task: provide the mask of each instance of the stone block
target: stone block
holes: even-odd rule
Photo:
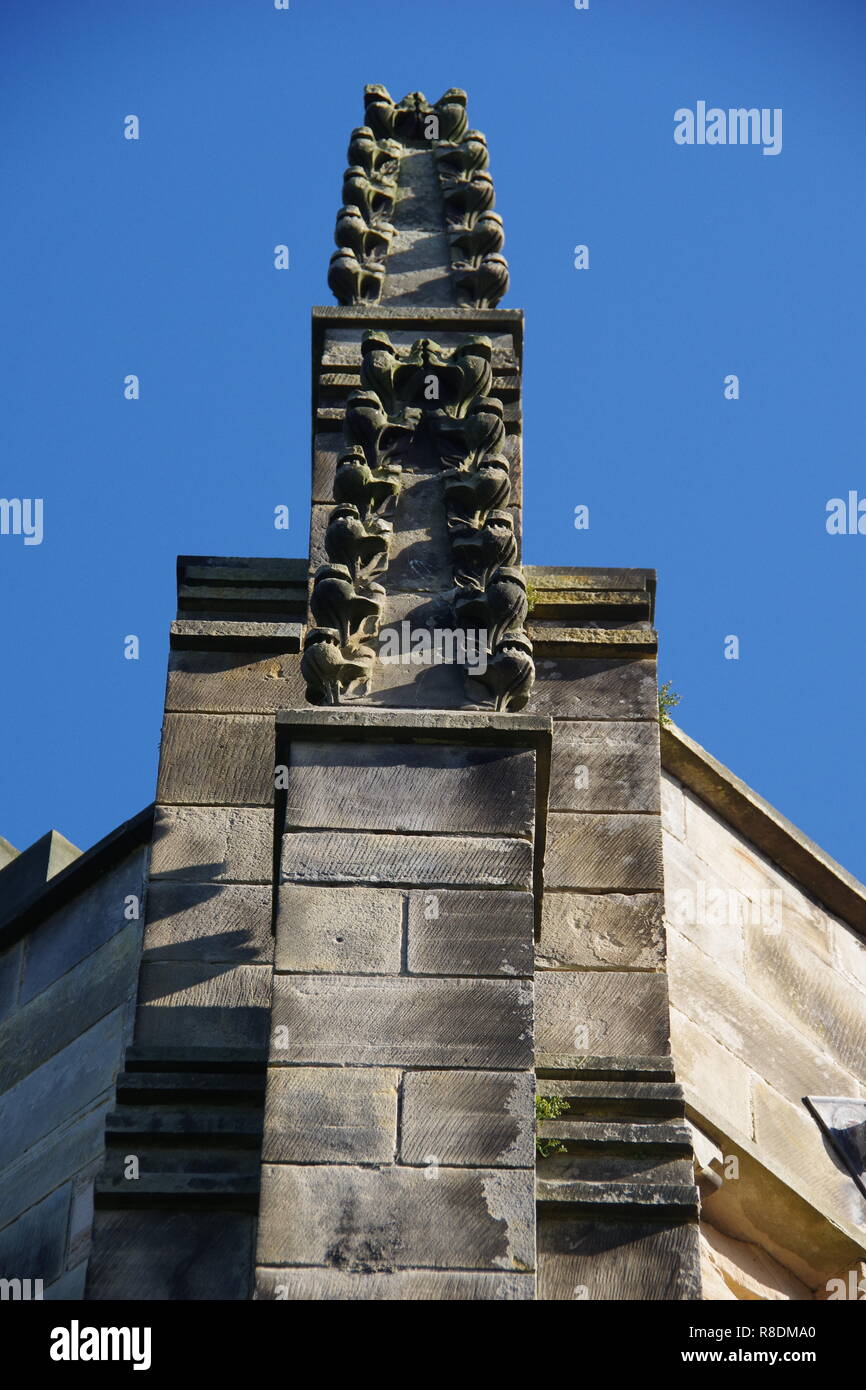
[[[699,1235],[697,1222],[623,1220],[610,1222],[545,1212],[538,1223],[538,1296],[539,1300],[634,1301],[681,1301],[701,1299]]]
[[[67,1183],[33,1206],[17,1219],[0,1231],[0,1279],[42,1279],[47,1285],[60,1274],[64,1264],[71,1186]]]
[[[761,901],[748,898],[716,873],[713,867],[698,857],[688,845],[665,833],[663,837],[665,880],[665,912],[669,930],[681,933],[735,977],[745,979],[744,932],[746,924],[753,915],[758,920],[763,912],[770,917],[773,905],[771,900]]]
[[[0,1027],[0,1091],[4,1091],[18,1082],[127,1000],[135,990],[139,954],[140,924],[134,923],[123,930],[6,1019]]]
[[[257,1279],[256,1300],[272,1299],[296,1301],[526,1301],[535,1298],[535,1277],[531,1274],[502,1274],[475,1272],[428,1270],[403,1270],[386,1273],[349,1273],[328,1269],[296,1269],[259,1267],[256,1272]]]
[[[261,651],[232,649],[224,652],[204,651],[174,651],[170,652],[166,699],[166,712],[222,713],[227,712],[272,714],[281,709],[303,707],[305,703],[305,683],[300,672],[300,653],[291,650],[263,655]]]
[[[281,972],[326,972],[370,974],[396,974],[400,972],[405,894],[397,890],[360,887],[327,887],[293,883],[281,885],[278,891],[276,934],[276,969]]]
[[[180,619],[171,624],[170,633],[171,649],[176,650],[210,650],[225,652],[233,649],[246,650],[253,648],[261,652],[274,651],[281,653],[300,650],[304,625],[296,623],[253,621]]]
[[[671,1012],[671,1043],[678,1078],[689,1094],[689,1099],[700,1113],[709,1112],[737,1132],[749,1138],[754,1134],[750,1095],[752,1074],[745,1064],[673,1006]]]
[[[813,1298],[811,1290],[757,1244],[734,1239],[720,1231],[707,1221],[701,1221],[702,1282],[704,1286],[704,1299],[755,1301],[807,1301]]]
[[[534,820],[534,753],[515,749],[422,744],[297,742],[292,746],[288,776],[286,830],[323,827],[369,831],[494,834],[512,837],[531,836]]]
[[[139,919],[143,912],[146,851],[140,848],[123,863],[95,881],[85,891],[69,901],[58,911],[38,924],[27,936],[19,1002],[27,1002],[122,930],[136,930],[137,919],[129,916],[128,896],[137,898]]]
[[[481,1167],[535,1167],[535,1089],[532,1072],[497,1072],[421,1071],[407,1073],[404,1079],[401,1130],[401,1162],[411,1165],[430,1164]]]
[[[272,804],[274,791],[274,721],[265,715],[170,714],[165,715],[156,801],[164,804],[233,806],[246,805],[263,806]]]
[[[487,1269],[528,1273],[534,1266],[534,1183],[532,1175],[521,1171],[440,1169],[431,1181],[428,1169],[391,1167],[376,1170],[340,1165],[323,1166],[263,1165],[257,1262],[266,1265],[320,1265],[344,1271],[384,1272],[418,1265],[429,1268]]]
[[[0,952],[0,1022],[9,1015],[16,1005],[17,1001],[23,953],[23,943],[19,941]]]
[[[249,1299],[256,1219],[252,1213],[225,1211],[193,1211],[121,1208],[96,1210],[94,1224],[94,1245],[89,1265],[86,1296],[89,1300],[156,1300],[187,1301],[242,1300]]]
[[[452,662],[433,662],[425,665],[402,661],[380,659],[373,665],[371,694],[367,697],[369,704],[381,707],[433,710],[457,710],[471,705],[462,668]],[[397,634],[401,655],[408,647],[411,654],[411,635],[421,630],[433,634],[455,631],[453,613],[446,595],[407,591],[393,591],[386,596],[378,648],[387,656],[393,655],[393,632]],[[450,656],[450,649],[442,645],[440,655]]]
[[[661,801],[662,828],[680,841],[685,839],[685,808],[683,788],[681,783],[662,769],[660,784]]]
[[[111,1085],[122,1061],[123,1033],[123,1009],[118,1009],[82,1033],[40,1066],[25,1074],[19,1082],[0,1097],[0,1170],[14,1162],[42,1138],[103,1096]]]
[[[755,906],[747,915],[750,920],[764,922],[774,919],[784,932],[796,931],[829,963],[832,958],[829,918],[792,880],[782,873],[747,840],[738,834],[720,817],[715,815],[693,794],[686,792],[684,798],[686,813],[686,840],[689,850],[704,863],[712,866],[713,873]]]
[[[168,1038],[174,1047],[267,1047],[272,968],[265,965],[218,966],[214,964],[184,961],[172,962],[154,961],[141,964],[135,1038],[136,1046],[160,1045]]]
[[[866,1049],[866,999],[860,990],[852,986],[838,970],[826,964],[796,933],[769,930],[750,924],[747,928],[746,976],[753,991],[794,1027],[816,1048],[827,1052],[853,1075],[862,1076]]]
[[[507,980],[446,980],[351,976],[276,976],[274,980],[271,1044],[271,1063],[345,1064],[476,1067],[518,1069],[532,1066],[532,986],[526,982]]]
[[[411,973],[440,976],[503,975],[531,976],[533,972],[534,926],[534,899],[531,893],[438,890],[433,892],[414,891],[409,894],[408,913],[408,968]]]
[[[268,1075],[262,1157],[266,1163],[388,1163],[394,1161],[397,1125],[398,1072],[372,1067],[270,1067]]]
[[[166,878],[190,882],[271,882],[273,849],[273,812],[268,809],[251,808],[165,807],[156,808],[150,870],[151,878]]]
[[[143,960],[191,960],[236,963],[263,963],[271,960],[274,948],[271,932],[271,888],[263,884],[240,884],[184,883],[156,879],[150,884],[147,899],[147,920],[144,935]]]
[[[610,815],[555,812],[549,816],[545,862],[545,887],[554,889],[611,890],[629,892],[663,889],[663,874],[660,818],[653,815],[614,814]]]
[[[797,1105],[804,1094],[825,1095],[855,1094],[850,1088],[857,1085],[856,1080],[775,1011],[767,1001],[723,969],[679,933],[671,932],[668,939],[669,977],[672,1004],[687,1016],[699,1029],[757,1072],[785,1097]]]
[[[831,926],[835,950],[835,959],[844,974],[857,985],[860,990],[866,992],[866,940],[844,922],[833,920]]]
[[[558,721],[554,727],[549,808],[560,811],[658,813],[660,809],[659,731],[657,719],[645,721]]]
[[[98,1161],[87,1171],[78,1175],[73,1181],[70,1205],[67,1250],[67,1263],[74,1266],[87,1258],[90,1250],[94,1209],[94,1181],[99,1165]]]
[[[21,1116],[3,1147],[3,1157],[11,1155],[9,1166],[3,1169],[0,1185],[0,1227],[8,1223],[80,1171],[101,1157],[103,1150],[106,1113],[112,1102],[109,1095],[94,1109],[92,1096],[85,1097],[83,1104],[88,1107],[86,1112],[66,1123],[68,1116],[61,1114],[60,1124],[50,1131],[37,1143],[16,1154],[14,1145],[22,1140],[27,1141],[27,1119],[33,1124],[34,1116]],[[21,1084],[22,1093],[18,1098],[23,1101],[29,1078]],[[48,1120],[58,1118],[56,1111]],[[14,1089],[9,1095],[10,1099],[15,1097]],[[41,1114],[36,1121],[37,1126],[42,1120]],[[115,1062],[120,1059],[115,1052]]]
[[[537,662],[532,707],[533,713],[550,715],[555,719],[578,719],[645,720],[657,717],[656,663],[654,659],[620,659],[542,658]]]
[[[789,1181],[792,1186],[832,1219],[861,1230],[866,1226],[866,1200],[840,1159],[829,1149],[816,1122],[802,1104],[792,1104],[764,1082],[756,1078],[753,1084],[753,1101],[755,1120],[755,1140],[761,1159],[770,1169]]]
[[[659,1055],[670,1053],[666,977],[662,974],[609,971],[540,971],[536,977],[536,1047],[539,1054],[590,1056]]]
[[[531,887],[532,847],[528,841],[485,836],[468,837],[425,835],[416,836],[324,831],[301,831],[283,837],[281,873],[283,881],[422,885],[427,887],[473,885],[495,888],[527,888]]]
[[[541,934],[536,953],[537,965],[544,969],[583,968],[655,969],[664,964],[665,948],[662,893],[623,894],[619,893],[587,894],[568,892],[548,892],[543,897]]]
[[[45,1288],[43,1296],[45,1301],[82,1301],[85,1296],[87,1269],[87,1264],[86,1260],[63,1274],[49,1286]]]

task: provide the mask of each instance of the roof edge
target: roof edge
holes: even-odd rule
[[[82,892],[94,881],[128,854],[137,846],[149,843],[152,835],[155,804],[150,804],[135,816],[124,822],[73,861],[68,866],[46,881],[44,887],[23,907],[8,920],[0,922],[0,951],[12,945],[46,917],[58,910],[68,901]]]
[[[661,756],[662,766],[760,850],[831,912],[842,919],[860,934],[866,936],[866,887],[745,783],[672,722],[661,728]]]

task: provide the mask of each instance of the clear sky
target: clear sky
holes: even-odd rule
[[[439,0],[435,3],[296,0],[283,12],[269,0],[4,0],[0,9],[2,385],[2,497],[45,499],[42,545],[0,534],[3,629],[1,833],[22,849],[53,825],[84,849],[153,799],[177,553],[305,555],[309,488],[309,306],[332,301],[325,280],[349,132],[361,119],[364,82],[437,97],[450,85],[469,90],[471,124],[487,133],[514,288],[503,303],[527,311],[525,561],[536,564],[657,567],[661,674],[680,692],[679,724],[858,876],[864,879],[864,535],[828,535],[827,500],[866,490],[863,375],[866,322],[866,4],[859,0],[595,0],[579,12],[571,0]],[[674,144],[674,110],[710,106],[783,109],[783,150]],[[273,530],[273,508],[291,507],[290,532]],[[275,244],[290,246],[290,271],[273,269]],[[141,400],[123,399],[126,374],[140,375]],[[574,270],[574,245],[590,246],[590,269]],[[140,637],[140,660],[124,660],[125,635]],[[140,140],[122,138],[126,115],[140,117]],[[574,530],[576,505],[590,506],[590,529]],[[724,399],[724,378],[739,376],[740,400]],[[725,660],[725,638],[739,637],[739,660]]]

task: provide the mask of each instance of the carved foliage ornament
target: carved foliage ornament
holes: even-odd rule
[[[349,164],[344,175],[342,194],[343,206],[338,213],[334,238],[338,249],[331,257],[328,274],[328,285],[341,305],[377,302],[380,297],[385,273],[384,258],[387,254],[395,229],[389,220],[394,207],[402,148],[399,143],[389,138],[379,140],[368,125],[353,130],[348,149]]]

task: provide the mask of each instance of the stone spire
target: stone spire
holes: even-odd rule
[[[534,677],[531,645],[526,634],[527,590],[520,564],[520,312],[494,309],[509,285],[502,222],[497,212],[485,137],[467,128],[466,93],[452,88],[433,106],[418,92],[396,104],[383,87],[365,88],[365,125],[353,130],[328,279],[342,309],[314,313],[314,368],[317,372],[309,621],[303,668],[311,704],[364,703],[517,710],[527,705]]]

